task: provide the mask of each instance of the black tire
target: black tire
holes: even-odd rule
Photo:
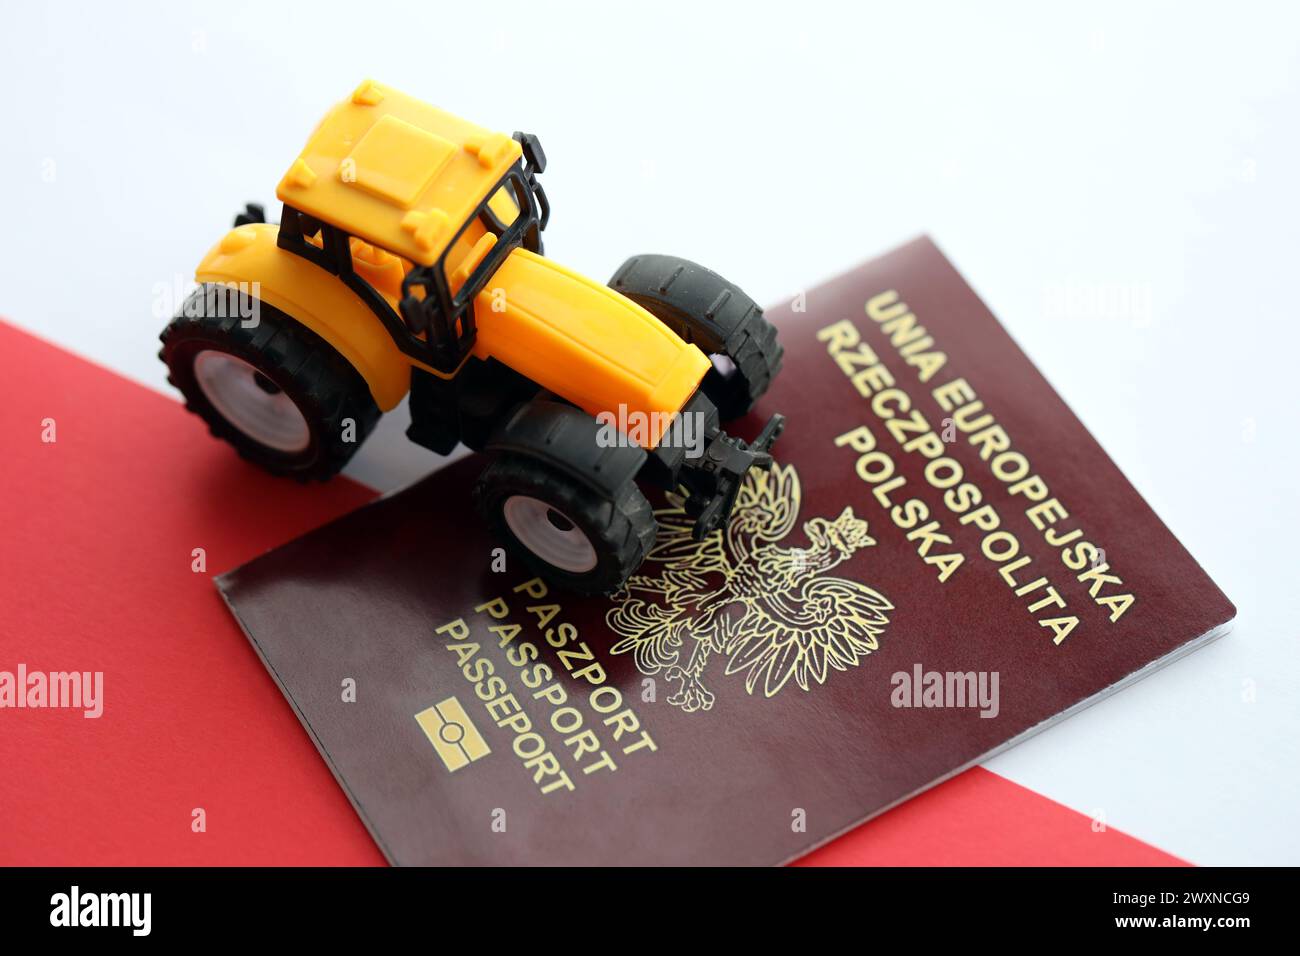
[[[159,356],[169,369],[168,381],[184,394],[186,408],[204,419],[213,435],[232,444],[240,455],[273,473],[303,480],[325,480],[339,471],[369,434],[380,415],[364,378],[322,338],[285,313],[230,288],[209,283],[196,290],[160,336],[163,345]],[[242,363],[248,363],[247,376],[281,409],[288,409],[279,396],[286,396],[303,421],[300,425],[289,410],[290,439],[269,445],[216,406],[223,398],[209,377],[214,364],[227,381],[246,370]],[[243,324],[255,306],[258,322],[249,328]],[[203,364],[196,374],[196,359]]]
[[[707,374],[700,388],[715,403],[724,422],[747,414],[766,391],[781,368],[783,353],[775,327],[764,318],[761,308],[738,287],[708,269],[684,259],[662,255],[642,255],[629,258],[615,273],[609,285],[651,312],[687,342],[693,343],[710,356],[724,355],[735,367],[726,375],[716,367]]]
[[[650,504],[634,481],[628,479],[614,496],[605,495],[542,462],[522,454],[504,452],[490,462],[479,479],[474,492],[475,502],[492,531],[542,577],[581,594],[602,594],[618,589],[639,567],[655,542],[657,524]],[[580,570],[578,560],[565,567],[554,563],[511,513],[518,506],[529,508],[525,499],[546,505],[546,518],[553,521],[550,531],[539,525],[543,539],[551,533],[566,548],[580,535],[591,548],[592,566]]]

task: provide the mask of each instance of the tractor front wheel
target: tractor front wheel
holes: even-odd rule
[[[305,480],[330,478],[350,459],[381,415],[361,375],[325,341],[290,316],[232,288],[210,284],[196,289],[160,336],[163,346],[159,356],[169,368],[168,380],[184,394],[187,408],[202,417],[213,434],[232,444],[241,455],[273,473]]]
[[[632,479],[615,492],[608,495],[572,478],[550,465],[523,454],[502,453],[487,466],[477,483],[474,494],[477,505],[494,533],[508,544],[540,575],[577,593],[598,594],[616,590],[638,568],[655,542],[657,526],[650,504]]]
[[[775,327],[764,318],[761,308],[738,287],[712,271],[682,258],[657,254],[631,257],[618,269],[608,285],[643,307],[671,328],[682,339],[699,347],[713,361],[713,367],[706,375],[700,388],[716,407],[723,422],[746,415],[780,370],[783,354]]]

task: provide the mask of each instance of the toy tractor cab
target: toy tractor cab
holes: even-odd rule
[[[622,586],[655,542],[656,521],[637,479],[682,492],[701,537],[725,523],[747,469],[770,464],[769,448],[783,425],[775,415],[751,444],[725,434],[720,423],[747,413],[780,368],[782,354],[775,331],[749,296],[717,275],[687,261],[660,255],[633,256],[605,287],[543,258],[541,237],[550,209],[537,177],[547,162],[536,136],[493,133],[369,80],[328,113],[277,187],[283,210],[277,226],[251,204],[196,269],[197,288],[162,334],[162,358],[190,408],[245,457],[277,474],[326,479],[346,463],[377,420],[410,393],[410,439],[444,455],[461,443],[491,456],[474,495],[489,524],[542,574],[583,593],[604,592]]]

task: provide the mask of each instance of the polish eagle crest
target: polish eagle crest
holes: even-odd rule
[[[813,517],[802,525],[808,547],[785,547],[781,543],[795,526],[801,502],[800,481],[793,465],[774,465],[769,469],[750,469],[739,491],[737,502],[725,529],[698,542],[691,537],[694,519],[685,512],[681,496],[668,494],[668,506],[655,512],[661,531],[643,566],[658,571],[634,575],[616,595],[605,620],[619,638],[611,649],[614,654],[630,654],[643,675],[660,674],[678,685],[666,700],[686,712],[710,711],[716,700],[703,681],[711,658],[725,659],[724,675],[742,678],[747,693],[772,697],[792,682],[802,690],[824,683],[831,672],[855,667],[877,647],[893,605],[881,594],[861,582],[827,574],[859,550],[875,544],[866,523],[847,507],[835,518]]]

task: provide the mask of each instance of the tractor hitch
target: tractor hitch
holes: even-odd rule
[[[775,413],[752,442],[746,442],[719,430],[710,436],[701,458],[682,468],[680,480],[688,495],[684,503],[685,512],[696,519],[692,531],[693,539],[699,540],[721,527],[729,518],[745,475],[751,467],[769,468],[774,461],[769,450],[784,429],[785,417]]]

